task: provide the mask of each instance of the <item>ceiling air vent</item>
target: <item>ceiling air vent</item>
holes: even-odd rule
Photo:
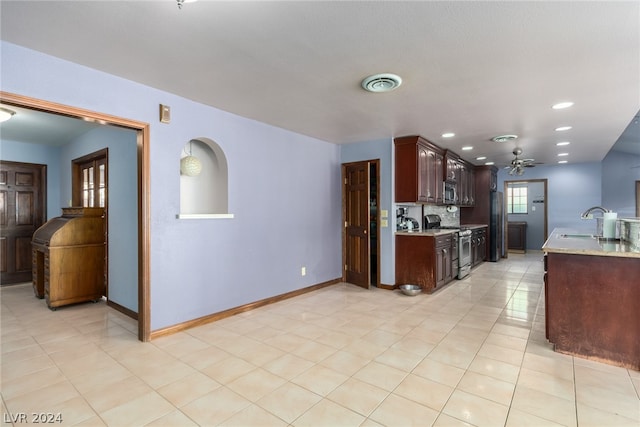
[[[362,86],[365,90],[376,93],[392,91],[401,85],[402,81],[401,77],[394,74],[377,74],[365,78],[362,82]]]
[[[516,135],[500,135],[492,138],[491,140],[498,143],[503,143],[511,141],[516,139],[519,137]]]

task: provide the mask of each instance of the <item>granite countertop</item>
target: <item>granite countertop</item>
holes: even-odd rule
[[[411,236],[438,236],[442,235],[451,234],[458,231],[454,229],[439,229],[435,230],[430,230],[408,231],[396,231],[395,233],[396,235]]]
[[[556,228],[549,237],[542,247],[543,252],[548,253],[560,253],[582,255],[623,257],[636,258],[640,259],[640,247],[635,246],[628,242],[623,240],[608,241],[604,240],[600,240],[592,236],[591,232],[565,228]]]
[[[460,226],[466,228],[471,229],[476,229],[488,227],[488,224],[464,224]]]
[[[398,235],[427,236],[437,236],[449,234],[459,231],[459,229],[432,229],[428,230],[408,231],[396,231],[395,234]],[[463,224],[460,228],[465,228],[473,230],[476,229],[488,227],[488,224]]]

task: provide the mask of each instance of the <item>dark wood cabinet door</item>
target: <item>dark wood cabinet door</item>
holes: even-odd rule
[[[44,192],[46,187],[43,183],[46,178],[46,165],[2,161],[0,167],[0,283],[5,284],[28,282],[32,280],[32,264],[31,241],[33,233],[43,224],[45,216]]]
[[[432,152],[426,147],[418,143],[417,149],[418,163],[418,178],[417,201],[426,202],[433,202],[435,197],[435,191],[433,187],[433,181],[428,171],[433,170],[435,160]]]

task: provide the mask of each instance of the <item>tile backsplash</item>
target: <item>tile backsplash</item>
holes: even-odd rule
[[[441,218],[441,226],[460,226],[460,213],[458,209],[456,212],[448,212],[446,206],[424,205],[409,205],[397,204],[396,208],[403,207],[408,208],[408,216],[419,221],[421,229],[424,225],[423,217],[427,214],[438,214]]]
[[[446,206],[440,206],[424,205],[424,214],[438,214],[441,218],[441,226],[460,226],[460,214],[459,209],[455,212],[448,212]]]

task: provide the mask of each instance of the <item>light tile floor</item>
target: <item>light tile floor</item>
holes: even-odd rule
[[[62,414],[63,425],[102,426],[154,425],[164,426],[224,425],[229,426],[560,426],[640,426],[640,372],[554,353],[544,338],[544,299],[542,295],[542,255],[511,255],[508,260],[480,265],[467,279],[454,282],[433,295],[406,296],[388,290],[364,290],[350,284],[340,284],[147,343],[137,342],[135,322],[101,303],[70,306],[52,312],[33,295],[29,284],[1,288],[2,423],[9,426],[11,418],[25,412],[30,422],[33,413]]]

